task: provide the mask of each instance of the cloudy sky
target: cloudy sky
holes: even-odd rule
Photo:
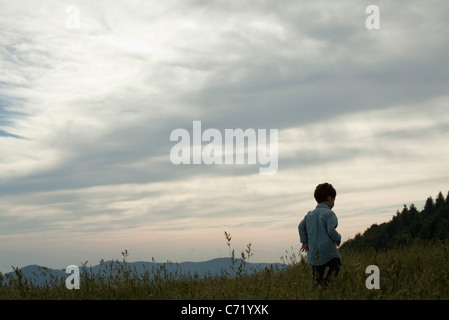
[[[22,267],[33,263],[59,268],[87,261],[94,266],[101,259],[121,259],[120,251],[129,250],[129,261],[200,261],[229,255],[223,231],[231,232],[233,248],[240,253],[250,241],[254,252],[253,261],[279,262],[281,256],[299,250],[298,222],[314,207],[313,190],[321,182],[331,182],[337,190],[336,212],[344,241],[373,224],[388,221],[402,205],[414,203],[421,210],[425,198],[449,191],[449,89],[448,36],[449,4],[446,0],[420,1],[258,1],[190,0],[150,1],[11,1],[0,0],[0,271],[11,271],[11,265]],[[272,175],[259,175],[260,164],[173,165],[169,154],[176,142],[170,141],[170,132],[181,127],[192,133],[192,121],[200,121],[203,129],[278,129],[278,171]],[[367,30],[365,8],[372,3],[380,8],[380,29]]]

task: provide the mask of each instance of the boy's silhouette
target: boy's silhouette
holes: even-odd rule
[[[337,215],[331,210],[335,205],[336,191],[330,183],[322,183],[317,186],[314,193],[314,197],[318,204],[314,210],[309,212],[299,224],[298,228],[300,237],[300,241],[302,244],[301,251],[307,252],[307,263],[311,264],[313,276],[316,285],[327,286],[332,276],[337,276],[340,270],[341,260],[337,247],[341,241],[341,236],[336,230],[338,223]],[[327,267],[329,268],[326,277],[323,276]]]

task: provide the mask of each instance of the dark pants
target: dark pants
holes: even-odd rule
[[[315,286],[319,285],[324,286],[322,285],[327,286],[329,283],[332,277],[336,277],[340,271],[341,261],[339,258],[333,258],[325,264],[324,265],[316,266],[312,266],[313,276],[313,277],[315,281]],[[324,275],[327,266],[329,269],[325,278]]]

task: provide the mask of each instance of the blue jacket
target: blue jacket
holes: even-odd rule
[[[312,265],[317,266],[322,265],[334,258],[340,258],[338,250],[336,246],[336,242],[341,240],[341,235],[336,230],[338,223],[337,215],[325,204],[318,204],[316,208],[312,211],[309,211],[302,221],[299,224],[298,229],[301,243],[307,243],[309,250],[307,253],[307,262]]]

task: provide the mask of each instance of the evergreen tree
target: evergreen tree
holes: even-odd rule
[[[447,193],[445,205],[447,207],[449,207],[449,190]]]
[[[419,213],[417,209],[414,204],[411,204],[409,211],[409,212],[414,219]]]
[[[405,204],[404,207],[402,211],[400,217],[401,215],[401,223],[403,226],[407,226],[410,225],[412,218],[412,216],[409,210]]]
[[[443,195],[441,191],[440,191],[435,201],[435,209],[439,209],[445,206],[445,200]]]
[[[409,228],[410,234],[414,237],[416,238],[419,237],[419,233],[421,228],[421,217],[418,211],[414,205],[415,204],[412,204],[409,211],[411,216],[411,222]]]
[[[433,198],[430,196],[426,201],[424,206],[423,213],[427,216],[431,215],[433,213],[435,206]]]

